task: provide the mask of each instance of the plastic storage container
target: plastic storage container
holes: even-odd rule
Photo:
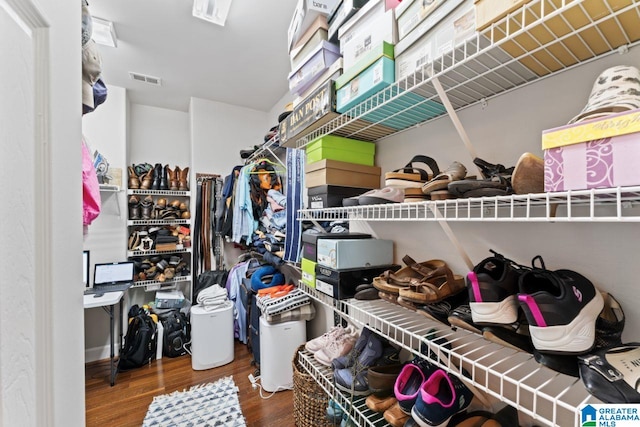
[[[234,337],[233,304],[228,301],[223,307],[208,311],[204,307],[197,305],[192,307],[190,319],[191,325],[191,336],[192,344],[191,346],[192,370],[204,370],[224,365],[233,361],[234,357]]]

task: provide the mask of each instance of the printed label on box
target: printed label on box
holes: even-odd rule
[[[314,281],[315,277],[316,276],[307,272],[303,271],[302,274],[302,280],[307,283],[312,284]]]
[[[325,254],[318,254],[317,257],[317,263],[320,264],[330,267],[334,268],[335,266],[336,260],[329,255]]]
[[[312,209],[321,209],[323,208],[323,204],[322,200],[318,201],[312,201],[310,207]]]
[[[373,72],[373,85],[375,85],[379,83],[383,78],[383,64],[382,62],[378,62],[378,64],[374,67]]]
[[[332,297],[333,297],[333,287],[332,285],[318,279],[316,279],[316,289],[321,292]]]

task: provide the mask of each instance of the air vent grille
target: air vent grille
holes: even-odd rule
[[[141,73],[129,72],[130,78],[133,80],[138,81],[157,86],[161,86],[162,82],[161,83],[161,78],[151,76],[142,74]]]

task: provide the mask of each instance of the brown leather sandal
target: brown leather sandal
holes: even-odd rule
[[[403,261],[407,266],[395,272],[388,270],[373,280],[374,287],[380,291],[396,294],[399,294],[399,290],[408,286],[417,280],[422,281],[441,273],[434,273],[440,268],[447,265],[444,261],[435,259],[418,263],[406,254]]]
[[[425,304],[438,302],[444,299],[457,294],[466,289],[464,278],[459,275],[454,275],[448,267],[444,266],[437,270],[432,277],[420,281],[416,281],[408,287],[400,289],[399,293],[403,300],[411,301],[420,304]]]

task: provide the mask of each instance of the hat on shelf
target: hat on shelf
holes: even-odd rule
[[[90,106],[83,103],[83,114],[87,114],[93,111],[106,100],[107,96],[107,88],[102,79],[100,77],[93,86],[92,90],[93,92],[93,99],[94,103],[93,107]]]
[[[633,66],[616,66],[607,69],[600,74],[596,80],[591,91],[587,104],[579,114],[569,121],[569,124],[596,118],[630,110],[640,108],[640,70]]]
[[[278,117],[278,123],[282,122],[287,117],[290,115],[293,110],[293,105],[292,103],[288,103],[287,105],[286,103],[284,110]]]
[[[102,70],[101,66],[102,62],[101,56],[94,40],[90,39],[82,48],[82,102],[89,107],[95,108],[93,87],[100,77]]]

